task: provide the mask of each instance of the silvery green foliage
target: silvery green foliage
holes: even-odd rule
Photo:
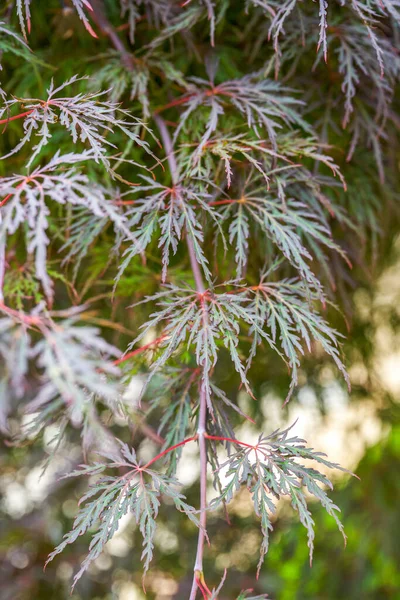
[[[239,135],[226,137],[222,135],[212,136],[207,142],[201,153],[194,155],[190,150],[193,146],[192,144],[182,148],[182,153],[181,160],[183,172],[187,173],[187,176],[193,176],[205,179],[209,178],[215,168],[215,162],[223,164],[226,176],[226,185],[229,190],[234,180],[233,156],[239,154],[256,170],[262,175],[268,184],[269,180],[268,172],[271,167],[271,163],[270,158],[275,159],[278,157],[276,152],[267,144],[266,140],[260,139],[253,139],[243,134]]]
[[[329,327],[323,318],[318,312],[309,310],[309,292],[305,292],[301,282],[294,280],[283,280],[278,283],[269,283],[263,280],[255,292],[254,305],[254,310],[258,312],[264,324],[267,323],[271,331],[273,341],[279,339],[282,350],[288,361],[292,375],[292,380],[287,399],[289,399],[294,387],[298,383],[297,370],[300,363],[299,358],[303,351],[302,341],[310,351],[313,340],[321,345],[325,352],[331,356],[350,387],[350,381],[340,357],[338,344],[341,334]],[[249,358],[251,360],[258,340],[255,334],[252,351]]]
[[[90,462],[71,474],[89,476],[90,486],[72,528],[48,559],[52,559],[85,532],[93,535],[88,554],[74,580],[74,585],[117,530],[121,517],[131,511],[143,537],[143,564],[146,572],[153,556],[156,519],[164,496],[199,527],[200,512],[187,505],[175,479],[184,444],[197,441],[200,398],[207,398],[207,451],[218,494],[207,509],[225,506],[242,485],[249,489],[263,535],[259,568],[268,549],[271,516],[279,499],[288,498],[306,529],[311,558],[315,526],[307,502],[310,495],[324,507],[344,533],[335,506],[326,494],[330,480],[310,464],[339,469],[287,430],[260,437],[255,446],[236,440],[230,413],[248,418],[224,390],[216,368],[221,356],[232,364],[228,375],[252,397],[252,365],[259,350],[282,358],[291,373],[287,401],[298,383],[303,354],[323,350],[349,384],[340,352],[341,335],[323,313],[329,293],[324,283],[347,278],[346,266],[370,233],[377,235],[379,204],[366,176],[356,181],[345,161],[357,160],[357,149],[373,150],[382,182],[385,169],[383,150],[388,138],[388,124],[397,122],[392,106],[400,65],[395,42],[400,20],[400,0],[251,0],[233,5],[248,30],[228,34],[248,39],[244,64],[237,68],[222,55],[218,69],[218,32],[230,0],[119,0],[121,27],[107,24],[107,4],[97,27],[105,20],[104,41],[115,41],[113,50],[91,57],[92,81],[75,75],[60,85],[51,83],[45,99],[4,96],[0,116],[5,134],[12,130],[3,159],[20,160],[22,174],[6,175],[0,179],[0,293],[15,249],[28,255],[26,269],[43,292],[43,303],[26,312],[6,305],[7,293],[0,295],[0,390],[2,405],[0,424],[5,431],[9,412],[32,415],[28,435],[37,436],[49,422],[80,429],[85,457]],[[69,287],[71,303],[78,303],[74,286],[81,272],[89,275],[103,243],[100,300],[123,287],[140,299],[134,307],[143,324],[126,350],[109,343],[107,335],[91,325],[94,315],[76,308],[65,309],[67,294],[57,296],[56,279]],[[156,435],[162,435],[160,455],[140,466],[133,448],[117,441],[102,419],[102,412],[120,414],[127,379],[144,370],[148,376],[137,407],[127,407],[134,426],[161,415]],[[0,51],[30,56],[28,45],[6,25],[0,22]],[[28,36],[35,1],[17,0],[16,10],[23,35]],[[87,30],[94,36],[89,20],[101,1],[71,0]],[[160,129],[163,147],[135,115],[142,115]],[[335,237],[336,224],[351,233],[345,247]],[[60,252],[58,274],[49,260],[54,245]],[[216,599],[225,579],[217,588],[201,590],[207,600]],[[227,464],[221,466],[217,446],[222,442],[228,454]],[[243,591],[236,600],[261,600],[266,595],[250,596]],[[350,175],[350,197],[338,162]],[[220,483],[221,467],[228,466],[228,483]],[[328,146],[345,138],[346,152]],[[303,62],[311,53],[313,64],[304,75]],[[197,76],[185,71],[185,52]],[[333,70],[339,84],[324,87]],[[252,264],[253,255],[266,260],[264,268]],[[125,322],[113,322],[114,329],[126,332]],[[119,179],[121,190],[110,185],[110,179]],[[60,303],[61,310],[50,311],[51,302]],[[145,21],[144,44],[138,35]],[[146,260],[157,267],[146,271]],[[101,448],[94,460],[90,450]],[[65,266],[72,262],[72,277]],[[119,174],[126,167],[128,179]]]
[[[120,401],[120,370],[111,360],[119,355],[118,349],[105,341],[97,328],[82,325],[80,321],[82,309],[73,309],[62,314],[62,319],[58,314],[46,311],[42,305],[28,316],[4,307],[0,309],[4,316],[0,320],[0,351],[3,362],[1,369],[1,385],[2,395],[1,426],[4,431],[7,427],[7,414],[16,400],[20,401],[22,413],[30,416],[23,435],[36,436],[47,424],[66,418],[76,427],[83,427],[83,441],[86,449],[101,442],[112,446],[110,435],[98,420],[95,405],[99,401],[117,412]],[[29,384],[28,373],[33,367],[40,375],[40,380],[33,390]],[[94,430],[98,437],[95,444]]]
[[[400,23],[400,3],[396,0],[319,0],[314,3],[314,12],[313,27],[316,37],[318,50],[321,48],[326,59],[328,52],[328,27],[329,22],[328,12],[330,5],[339,4],[348,16],[354,16],[361,22],[368,32],[372,46],[375,50],[378,61],[383,65],[378,35],[375,30],[381,16],[389,17]],[[270,20],[268,34],[273,40],[275,48],[278,52],[280,38],[285,36],[290,18],[296,18],[299,32],[304,22],[303,11],[307,3],[302,0],[249,0],[248,4],[257,7]]]
[[[352,136],[347,157],[350,161],[357,148],[363,144],[372,148],[382,182],[385,177],[382,159],[382,144],[387,140],[386,123],[394,117],[390,109],[394,87],[399,76],[399,58],[396,45],[387,38],[379,25],[382,17],[388,18],[391,26],[396,33],[400,23],[400,6],[397,0],[379,1],[339,0],[331,4],[340,4],[344,13],[343,18],[332,18],[328,21],[324,12],[331,5],[325,0],[320,1],[320,29],[317,33],[317,18],[304,11],[306,3],[295,0],[287,0],[283,2],[255,2],[271,20],[270,25],[261,22],[257,45],[270,35],[274,40],[276,52],[266,67],[266,73],[274,66],[276,74],[285,62],[292,65],[293,73],[305,53],[316,45],[318,50],[314,68],[323,60],[337,61],[338,71],[342,77],[342,84],[335,89],[334,93],[342,92],[343,111],[342,126],[351,130]],[[336,96],[328,98],[317,82],[318,77],[315,81],[314,101],[326,111],[322,124],[325,138],[335,126],[331,114],[336,108]],[[364,101],[355,112],[354,103],[359,98]]]
[[[177,510],[185,514],[196,526],[200,526],[195,509],[185,502],[185,496],[179,491],[181,486],[175,478],[160,474],[138,463],[135,452],[125,444],[121,444],[120,458],[100,452],[100,456],[109,462],[99,462],[91,466],[83,465],[77,470],[70,473],[68,477],[101,475],[102,476],[90,485],[89,489],[81,499],[79,504],[84,504],[77,516],[72,531],[65,535],[61,543],[49,556],[46,564],[50,561],[66,547],[95,525],[97,530],[92,538],[89,554],[84,560],[79,571],[75,576],[73,587],[88,567],[101,553],[105,544],[110,540],[118,529],[120,519],[128,513],[132,514],[139,528],[143,538],[143,547],[142,558],[145,574],[148,569],[153,555],[156,520],[162,496],[171,498]],[[124,475],[116,477],[104,474],[107,468],[128,470]]]
[[[215,84],[215,77],[216,65],[211,63],[207,67],[209,79],[189,78],[191,84],[187,96],[182,103],[186,108],[181,117],[179,125],[175,131],[174,138],[176,140],[192,114],[201,107],[207,107],[209,113],[206,120],[204,133],[200,141],[195,157],[201,153],[211,136],[217,129],[220,118],[225,112],[225,104],[230,105],[242,114],[248,127],[253,129],[258,135],[259,128],[265,130],[275,150],[277,130],[282,127],[282,123],[290,126],[295,125],[308,129],[308,125],[301,117],[296,109],[301,102],[289,94],[289,90],[276,81],[250,75],[238,80],[228,81],[218,85]]]
[[[236,282],[223,286],[209,289],[200,295],[194,289],[167,285],[166,290],[146,299],[145,302],[155,301],[160,308],[151,315],[142,332],[132,343],[131,348],[150,331],[163,325],[159,356],[151,366],[149,380],[163,367],[183,343],[195,350],[196,363],[202,369],[203,385],[206,391],[209,408],[213,412],[210,374],[217,361],[220,347],[225,347],[245,389],[252,395],[247,374],[260,343],[264,341],[288,363],[292,374],[292,380],[287,399],[289,399],[297,382],[297,373],[300,356],[304,353],[303,342],[310,351],[312,341],[318,342],[333,359],[349,384],[349,380],[339,354],[338,343],[339,333],[331,328],[317,311],[310,311],[310,291],[298,280],[284,280],[277,283],[268,281],[267,276],[263,275],[258,285],[248,289]],[[239,336],[244,330],[251,339],[252,343],[246,366],[239,351]]]
[[[236,253],[235,257],[238,277],[242,275],[248,260],[250,230],[255,228],[271,242],[294,267],[308,285],[317,288],[321,287],[312,270],[312,256],[307,243],[310,237],[317,245],[325,246],[343,254],[339,246],[333,241],[324,210],[318,210],[318,195],[321,195],[321,189],[317,179],[310,173],[289,166],[281,170],[278,168],[267,171],[272,180],[272,184],[266,192],[264,179],[251,173],[241,192],[240,198],[235,202],[229,203],[219,211],[223,220],[229,222],[229,242],[235,246]]]
[[[65,405],[67,409],[67,415],[73,424],[82,424],[88,406],[93,398],[99,398],[108,406],[117,405],[119,397],[118,377],[120,372],[110,359],[119,355],[118,349],[107,343],[99,334],[99,330],[95,328],[78,326],[77,319],[72,318],[56,323],[41,323],[39,326],[44,337],[33,346],[31,355],[39,369],[43,371],[45,382],[39,387],[33,400],[26,405],[25,413],[38,414],[36,422],[41,424],[51,417]],[[99,373],[105,374],[99,377]]]
[[[132,241],[133,245],[137,245],[135,238],[127,226],[127,219],[113,204],[113,199],[116,195],[115,191],[90,182],[87,176],[80,172],[79,167],[89,160],[96,160],[96,151],[90,150],[80,154],[73,153],[61,155],[58,151],[48,164],[33,171],[28,175],[18,175],[2,178],[0,182],[0,194],[8,200],[2,210],[0,225],[0,241],[5,241],[8,235],[13,235],[19,227],[28,226],[26,237],[27,251],[35,256],[36,274],[49,298],[53,297],[53,283],[47,271],[47,247],[50,242],[47,232],[52,203],[85,208],[95,220],[100,221],[105,218],[112,222],[116,230]]]
[[[134,201],[134,208],[126,212],[130,229],[134,232],[135,242],[124,252],[124,259],[120,266],[119,277],[126,267],[137,254],[146,249],[158,227],[161,233],[157,247],[162,248],[162,282],[166,280],[168,267],[171,255],[176,253],[179,242],[185,234],[190,237],[195,248],[197,257],[208,280],[212,277],[207,265],[208,261],[202,249],[203,235],[202,227],[197,211],[205,211],[212,219],[216,219],[214,212],[207,202],[210,198],[210,194],[197,183],[171,187],[163,185],[145,176],[140,176],[144,183],[138,186],[128,193],[130,197],[132,193],[142,195]]]
[[[113,133],[118,130],[135,143],[144,148],[148,148],[147,142],[143,141],[137,131],[138,127],[142,125],[140,121],[132,117],[128,112],[123,110],[115,103],[102,100],[106,92],[79,94],[73,97],[60,97],[59,93],[72,84],[86,78],[74,76],[55,89],[53,81],[51,82],[46,100],[26,98],[14,98],[5,102],[3,107],[0,111],[0,116],[7,115],[14,106],[22,103],[27,110],[23,123],[23,135],[19,143],[7,154],[1,157],[5,159],[21,150],[31,140],[32,136],[39,137],[39,141],[33,148],[33,152],[27,166],[29,167],[40,152],[51,140],[51,126],[58,123],[70,133],[74,144],[80,141],[88,144],[93,152],[93,159],[97,162],[101,161],[106,167],[110,169],[110,161],[106,151],[117,147],[106,137],[106,133]]]
[[[282,431],[276,431],[265,437],[261,434],[255,447],[238,448],[221,467],[229,466],[227,474],[228,481],[224,487],[220,496],[211,502],[210,508],[215,509],[224,502],[229,503],[242,485],[246,485],[251,495],[255,511],[260,520],[263,538],[258,569],[259,573],[269,545],[269,534],[273,529],[271,518],[276,509],[276,501],[283,496],[288,496],[292,506],[298,513],[300,521],[307,531],[310,563],[312,559],[314,544],[314,522],[308,506],[307,493],[315,498],[334,519],[345,540],[344,529],[336,513],[341,511],[330,499],[324,489],[333,487],[326,475],[316,470],[314,466],[304,466],[299,460],[312,461],[312,465],[319,464],[330,469],[340,469],[339,465],[332,463],[325,459],[323,454],[306,447],[306,442],[298,437],[289,437],[290,428]]]
[[[210,289],[200,296],[195,290],[188,288],[179,288],[169,285],[165,292],[161,292],[145,301],[156,300],[160,308],[157,312],[152,314],[150,319],[143,327],[143,331],[137,339],[132,344],[139,340],[151,329],[166,322],[163,332],[163,339],[160,344],[161,352],[157,360],[151,365],[150,378],[167,362],[181,344],[193,345],[198,366],[202,368],[203,378],[202,384],[206,392],[209,407],[212,413],[210,374],[217,361],[219,341],[229,351],[234,367],[239,374],[242,382],[248,392],[251,393],[244,365],[238,350],[240,323],[243,322],[255,329],[259,335],[270,341],[269,335],[260,328],[258,320],[253,310],[249,310],[249,300],[244,292],[239,291],[235,294],[223,293],[217,293]],[[207,313],[203,308],[207,302]]]

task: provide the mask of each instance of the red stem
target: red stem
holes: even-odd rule
[[[1,207],[6,204],[6,203],[13,195],[14,194],[10,193],[0,202],[0,207]],[[29,177],[27,178],[16,186],[15,190],[17,190],[23,186],[23,185],[29,181]]]
[[[190,94],[183,96],[172,101],[167,104],[160,107],[154,111],[154,114],[158,115],[159,113],[164,111],[175,106],[177,106],[183,104],[192,97],[195,95],[193,94]]]
[[[116,206],[131,205],[135,204],[136,201],[134,200],[128,200],[124,201],[120,200],[116,200],[114,203]]]
[[[33,109],[32,109],[11,117],[5,118],[7,119],[0,120],[0,124],[7,124],[7,123],[24,117],[27,116],[33,112]]]
[[[7,195],[0,203],[0,207],[1,207],[11,198],[13,194],[11,193]]]
[[[174,445],[169,447],[157,455],[144,465],[140,470],[144,470],[148,468],[155,462],[167,454],[176,449],[200,438],[200,436],[197,432],[195,435],[180,442]],[[219,441],[226,441],[234,443],[255,450],[256,448],[254,445],[248,444],[239,440],[232,438],[220,436],[215,436],[204,433],[203,438],[207,439]]]
[[[197,433],[196,435],[195,435],[180,442],[168,448],[156,456],[140,469],[141,470],[145,470],[149,468],[152,464],[170,452],[192,441],[195,441],[198,437]]]
[[[141,347],[129,353],[114,361],[114,365],[118,365],[124,362],[137,355],[155,345],[160,343],[164,340],[166,336],[164,335],[163,335]]]
[[[226,437],[220,436],[216,436],[205,434],[205,438],[207,439],[221,441],[225,441],[237,444],[254,450],[257,448],[253,445],[245,443],[233,438]]]
[[[42,321],[41,317],[37,316],[33,316],[27,315],[21,311],[15,310],[5,305],[3,301],[0,301],[0,310],[1,310],[10,315],[14,318],[24,323],[29,326],[40,325]]]
[[[192,98],[196,93],[190,93],[175,99],[168,103],[160,107],[154,111],[156,115],[170,108],[183,104]],[[206,92],[206,96],[210,96],[217,95],[223,96],[234,97],[234,94],[223,90],[220,90],[217,86],[216,88],[211,89]]]
[[[222,205],[231,204],[239,202],[239,200],[231,199],[224,199],[226,200],[214,201],[209,203],[209,206],[215,206]]]
[[[208,590],[207,586],[203,586],[200,577],[196,577],[196,579],[197,585],[201,592],[203,597],[203,600],[209,600],[209,593],[208,595],[209,590]]]

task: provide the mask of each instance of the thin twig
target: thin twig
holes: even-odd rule
[[[124,355],[120,358],[114,361],[114,365],[118,365],[128,360],[155,345],[157,345],[162,342],[165,338],[167,336],[163,335],[156,339],[151,342]]]
[[[160,453],[152,459],[145,465],[141,468],[141,470],[145,470],[149,468],[153,463],[157,461],[165,455],[178,448],[185,445],[190,442],[193,441],[197,440],[198,437],[197,434],[180,442],[172,446],[167,448],[167,449]]]
[[[130,71],[134,70],[134,63],[132,55],[128,52],[118,34],[107,18],[105,12],[102,0],[91,0],[92,12],[93,19],[101,30],[110,40],[115,49],[120,53],[121,60],[126,68]]]
[[[23,118],[30,115],[33,111],[33,109],[27,111],[14,116],[8,117],[5,119],[0,120],[0,124],[9,124],[7,123],[22,118]]]
[[[1,242],[0,243],[0,301],[2,304],[4,300],[3,289],[6,264],[5,245],[4,241],[3,241]]]
[[[246,447],[250,449],[255,450],[257,449],[257,446],[252,445],[233,438],[221,436],[215,436],[206,434],[204,438],[217,441],[225,441],[240,445]]]
[[[204,543],[206,535],[206,516],[207,502],[206,498],[207,468],[206,440],[205,435],[206,430],[207,404],[206,391],[204,385],[200,387],[200,404],[198,428],[195,438],[199,440],[200,462],[200,524],[194,574],[190,600],[195,600],[197,591],[199,587],[199,574],[203,581],[203,561]],[[126,50],[117,33],[109,22],[104,13],[102,4],[98,0],[94,0],[92,4],[93,8],[93,17],[100,28],[109,38],[115,49],[121,54],[121,58],[128,69],[132,71],[134,67],[132,58]],[[170,170],[173,186],[177,185],[179,178],[179,173],[170,135],[165,123],[161,117],[154,115],[154,119],[160,131]],[[200,269],[196,259],[192,241],[187,237],[187,242],[193,274],[198,293],[203,294],[205,290]],[[185,440],[178,445],[184,445]]]

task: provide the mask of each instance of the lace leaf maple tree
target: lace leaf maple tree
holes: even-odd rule
[[[50,425],[58,425],[55,454],[77,429],[80,433],[82,461],[64,476],[89,478],[74,523],[50,555],[49,563],[81,536],[91,534],[87,553],[74,577],[74,587],[119,528],[122,517],[130,513],[142,536],[143,577],[151,569],[157,520],[164,506],[172,505],[198,530],[189,600],[219,598],[229,573],[217,583],[216,574],[203,569],[208,517],[228,509],[240,489],[247,488],[260,530],[260,559],[255,577],[261,575],[273,528],[277,501],[290,503],[306,531],[311,562],[314,545],[313,502],[319,502],[346,538],[339,511],[327,493],[333,487],[326,471],[342,469],[288,429],[260,435],[256,444],[236,437],[238,421],[254,421],[239,405],[237,391],[255,399],[254,368],[264,355],[273,366],[282,361],[289,373],[282,405],[296,394],[304,357],[328,357],[347,388],[351,387],[341,350],[342,333],[331,321],[331,308],[349,304],[352,264],[366,266],[379,234],[381,204],[392,189],[396,167],[391,159],[399,124],[394,96],[399,74],[400,0],[247,0],[189,0],[181,4],[172,0],[71,0],[67,7],[54,7],[55,18],[45,30],[50,46],[67,43],[70,36],[80,52],[54,65],[51,51],[40,52],[37,24],[53,10],[34,0],[17,0],[0,9],[1,95],[0,264],[0,428],[15,443],[37,440]],[[178,475],[185,445],[198,444],[200,497],[197,506],[190,506]],[[161,448],[144,461],[133,437],[137,429]],[[267,598],[264,588],[258,595],[236,590],[236,600]],[[208,499],[208,482],[212,470],[215,495]],[[18,85],[12,73],[31,69]],[[60,43],[52,28],[62,32],[65,19],[69,24]],[[272,386],[275,370],[266,363]],[[141,389],[133,395],[135,381]]]

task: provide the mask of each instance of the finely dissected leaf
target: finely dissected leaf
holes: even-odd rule
[[[99,331],[94,328],[74,326],[74,321],[67,321],[63,323],[58,323],[51,328],[47,326],[43,327],[44,338],[32,347],[32,355],[36,359],[38,368],[43,369],[45,383],[40,387],[34,399],[26,407],[27,413],[35,413],[42,410],[49,416],[53,411],[58,409],[61,402],[65,404],[73,422],[81,423],[85,409],[89,403],[91,394],[101,398],[108,404],[117,403],[119,386],[107,381],[107,376],[117,376],[119,371],[112,362],[102,356],[119,356],[119,350],[107,343],[98,335]],[[99,372],[104,373],[103,377],[99,376]]]
[[[107,156],[107,150],[117,147],[105,136],[118,130],[145,150],[150,153],[148,143],[141,139],[138,130],[143,124],[115,103],[106,101],[102,99],[106,92],[79,94],[72,97],[59,97],[60,92],[72,84],[83,79],[75,75],[61,85],[55,88],[53,80],[48,90],[47,100],[39,100],[28,98],[14,98],[5,102],[4,108],[0,110],[0,116],[9,113],[13,106],[23,103],[27,110],[23,122],[24,133],[19,143],[7,154],[1,158],[4,159],[18,152],[31,140],[32,136],[39,137],[39,142],[33,147],[34,151],[26,166],[30,166],[43,147],[49,143],[52,137],[51,128],[56,123],[64,127],[70,134],[74,143],[79,140],[89,145],[93,153],[93,159],[97,162],[101,161],[107,168],[111,169],[110,160]]]
[[[141,106],[144,120],[150,118],[150,92],[149,87],[152,81],[152,76],[161,72],[168,81],[174,82],[183,87],[187,86],[183,74],[168,60],[161,54],[156,52],[143,56],[129,55],[125,60],[130,60],[129,68],[122,62],[119,53],[113,52],[98,57],[106,61],[104,65],[91,76],[90,85],[94,91],[106,86],[111,102],[119,102],[128,91],[130,100],[137,99]]]
[[[213,210],[208,206],[207,201],[210,197],[208,193],[197,188],[193,185],[187,186],[179,185],[171,187],[162,185],[142,175],[145,184],[134,188],[133,193],[143,195],[134,201],[134,206],[132,210],[127,212],[130,229],[134,231],[134,243],[125,251],[123,260],[117,280],[130,262],[138,253],[143,252],[158,229],[160,233],[158,245],[162,250],[162,282],[166,280],[168,265],[170,261],[170,255],[176,253],[179,241],[185,233],[191,239],[196,250],[196,256],[209,280],[211,276],[201,244],[204,238],[201,223],[195,209],[206,211],[209,215],[213,215]]]
[[[27,425],[25,434],[35,435],[51,422],[66,416],[74,426],[84,426],[85,447],[94,446],[93,439],[89,440],[95,428],[105,441],[111,437],[98,420],[94,403],[100,400],[113,411],[117,411],[120,393],[120,371],[111,359],[120,355],[119,350],[107,342],[100,336],[97,328],[79,325],[79,310],[75,309],[65,312],[66,319],[55,319],[45,310],[37,310],[29,316],[0,308],[7,316],[0,320],[0,352],[4,360],[1,372],[2,385],[7,386],[9,395],[21,399],[26,395],[28,400],[23,407],[24,415],[34,415]],[[30,390],[27,384],[27,377],[31,364],[40,375],[40,381],[34,390]],[[8,408],[5,404],[1,417],[1,424],[5,429]],[[32,333],[28,333],[27,326],[34,326]],[[40,332],[39,340],[35,334],[35,330]]]
[[[308,20],[312,34],[317,42],[317,49],[321,49],[326,61],[329,43],[328,26],[331,22],[329,18],[329,8],[334,4],[327,0],[319,0],[314,3],[315,17],[307,19],[304,9],[305,3],[300,0],[249,0],[250,3],[262,9],[269,20],[268,36],[273,39],[274,47],[277,54],[281,54],[280,38],[284,38],[291,29],[290,25],[296,24],[295,29],[298,35],[305,34],[299,24],[303,25]],[[340,0],[344,21],[355,17],[362,25],[367,32],[370,39],[370,43],[382,68],[384,63],[382,57],[380,44],[378,35],[375,30],[379,17],[383,15],[392,17],[394,21],[400,22],[400,7],[397,0]]]
[[[98,531],[92,537],[88,554],[74,578],[74,586],[89,566],[101,553],[105,545],[118,529],[120,520],[127,512],[132,514],[139,528],[143,538],[143,547],[142,558],[145,574],[153,556],[156,521],[160,505],[160,496],[165,495],[172,499],[177,509],[185,514],[196,526],[200,526],[194,509],[185,502],[185,496],[179,492],[179,484],[176,479],[147,469],[141,470],[134,451],[125,444],[121,444],[121,459],[111,458],[109,463],[97,463],[92,466],[83,465],[80,469],[71,473],[70,476],[84,475],[89,476],[102,474],[101,478],[90,484],[89,489],[80,501],[81,508],[74,522],[73,529],[65,535],[63,540],[49,556],[46,564],[50,561],[66,547],[95,525]],[[124,467],[131,469],[126,474],[118,477],[107,476],[103,473],[108,466],[113,468]]]
[[[183,342],[194,346],[197,365],[202,368],[203,376],[203,385],[206,392],[210,408],[212,409],[211,400],[210,374],[217,361],[218,346],[222,345],[228,350],[235,368],[247,390],[251,393],[242,359],[238,350],[240,324],[241,320],[250,325],[263,337],[269,338],[259,327],[260,320],[249,306],[249,299],[242,293],[233,294],[215,293],[210,290],[205,292],[202,296],[187,288],[179,288],[167,285],[167,291],[147,300],[158,300],[160,310],[152,314],[150,319],[143,328],[141,335],[131,343],[131,347],[145,335],[147,331],[167,321],[163,331],[163,339],[160,343],[161,354],[153,364],[151,368],[151,376],[167,362]]]
[[[340,248],[332,239],[326,217],[322,211],[318,210],[318,204],[323,195],[317,180],[313,178],[311,174],[296,167],[287,166],[281,169],[277,168],[270,171],[270,185],[267,189],[265,182],[253,175],[249,177],[251,184],[244,187],[241,192],[240,198],[226,202],[226,206],[221,209],[222,218],[229,222],[229,242],[235,245],[236,253],[235,257],[238,277],[242,275],[248,260],[248,243],[250,236],[250,222],[265,236],[267,240],[272,241],[311,287],[319,287],[319,283],[309,264],[312,258],[307,242],[310,237],[317,243],[344,254]],[[301,236],[306,236],[304,241]]]
[[[209,70],[210,81],[197,78],[192,78],[193,83],[187,95],[180,103],[187,107],[182,114],[174,137],[175,141],[192,114],[201,107],[209,107],[209,113],[206,123],[206,128],[201,139],[195,157],[199,156],[212,135],[216,131],[220,118],[225,112],[225,105],[229,105],[238,111],[244,118],[248,128],[253,130],[258,134],[259,129],[265,130],[275,150],[277,132],[284,124],[288,126],[296,125],[308,131],[309,127],[296,110],[301,103],[289,94],[290,90],[281,86],[279,82],[252,76],[247,76],[241,79],[226,82],[216,85],[214,81],[214,74]]]
[[[322,473],[312,467],[304,466],[298,459],[305,459],[332,469],[341,469],[340,466],[325,459],[323,454],[306,447],[305,441],[297,437],[289,437],[290,428],[282,431],[276,431],[265,437],[261,436],[254,447],[241,448],[221,466],[228,466],[227,476],[228,480],[220,495],[211,502],[210,508],[214,509],[220,506],[222,502],[227,503],[231,501],[235,492],[245,483],[252,497],[255,511],[260,520],[263,538],[258,569],[259,574],[269,543],[269,533],[272,529],[271,516],[275,510],[276,500],[286,497],[290,500],[293,508],[298,512],[300,521],[307,531],[310,560],[312,560],[314,533],[314,523],[309,510],[304,489],[319,502],[334,519],[345,540],[343,527],[337,515],[340,510],[328,497],[322,486],[332,489],[331,481]]]
[[[241,154],[246,161],[260,173],[262,174],[266,182],[269,183],[268,172],[269,166],[267,162],[268,158],[274,159],[280,155],[271,148],[269,143],[264,140],[254,140],[242,135],[229,137],[213,137],[208,140],[201,154],[195,153],[191,153],[182,157],[182,168],[188,171],[189,176],[195,176],[206,181],[212,178],[215,167],[213,159],[216,157],[223,162],[226,176],[227,188],[231,187],[232,182],[234,178],[234,171],[232,166],[234,155]],[[183,145],[184,152],[189,145]]]
[[[27,238],[27,251],[35,256],[36,275],[41,282],[47,296],[52,298],[53,292],[52,281],[48,274],[46,261],[47,247],[50,242],[47,232],[49,225],[52,204],[68,205],[85,208],[102,227],[105,219],[112,222],[116,230],[132,241],[133,245],[140,251],[136,238],[129,230],[127,218],[112,202],[118,194],[113,190],[91,183],[87,176],[79,172],[79,166],[96,157],[93,150],[78,154],[73,153],[61,155],[57,152],[46,166],[37,168],[29,175],[19,175],[3,178],[0,182],[0,195],[5,197],[6,204],[2,209],[2,220],[0,224],[0,239],[5,240],[7,235],[12,235],[20,227],[28,225]]]
[[[292,380],[287,399],[290,397],[297,382],[297,372],[301,356],[304,352],[303,343],[311,351],[311,339],[320,343],[325,352],[331,356],[349,384],[349,380],[339,354],[338,341],[340,334],[331,328],[316,311],[312,310],[310,304],[310,292],[297,280],[287,280],[277,283],[268,283],[263,276],[259,285],[252,288],[224,293],[208,290],[202,295],[196,294],[189,289],[167,286],[167,290],[145,301],[156,300],[160,307],[143,327],[143,333],[131,344],[130,349],[149,331],[166,322],[160,344],[161,353],[151,366],[150,377],[168,361],[183,343],[194,346],[197,365],[203,369],[203,382],[211,408],[210,374],[217,361],[219,347],[223,346],[228,350],[235,369],[239,374],[242,383],[250,394],[252,393],[247,376],[247,371],[261,341],[265,339],[271,348],[287,359],[292,375]],[[239,350],[239,334],[244,324],[249,326],[248,332],[252,339],[251,351],[245,369]]]
[[[252,291],[254,295],[251,307],[259,319],[259,329],[266,326],[270,334],[269,343],[273,342],[273,348],[280,347],[283,355],[287,359],[291,372],[292,379],[286,401],[288,401],[298,380],[298,367],[300,363],[300,357],[304,352],[304,344],[310,352],[312,341],[319,343],[327,354],[332,358],[350,387],[350,381],[340,357],[338,342],[341,336],[338,332],[331,328],[317,311],[310,304],[312,297],[299,280],[284,280],[277,283],[267,282],[263,276],[259,285]],[[249,367],[256,352],[257,346],[263,338],[259,334],[258,330],[253,330],[253,342],[248,363]]]

